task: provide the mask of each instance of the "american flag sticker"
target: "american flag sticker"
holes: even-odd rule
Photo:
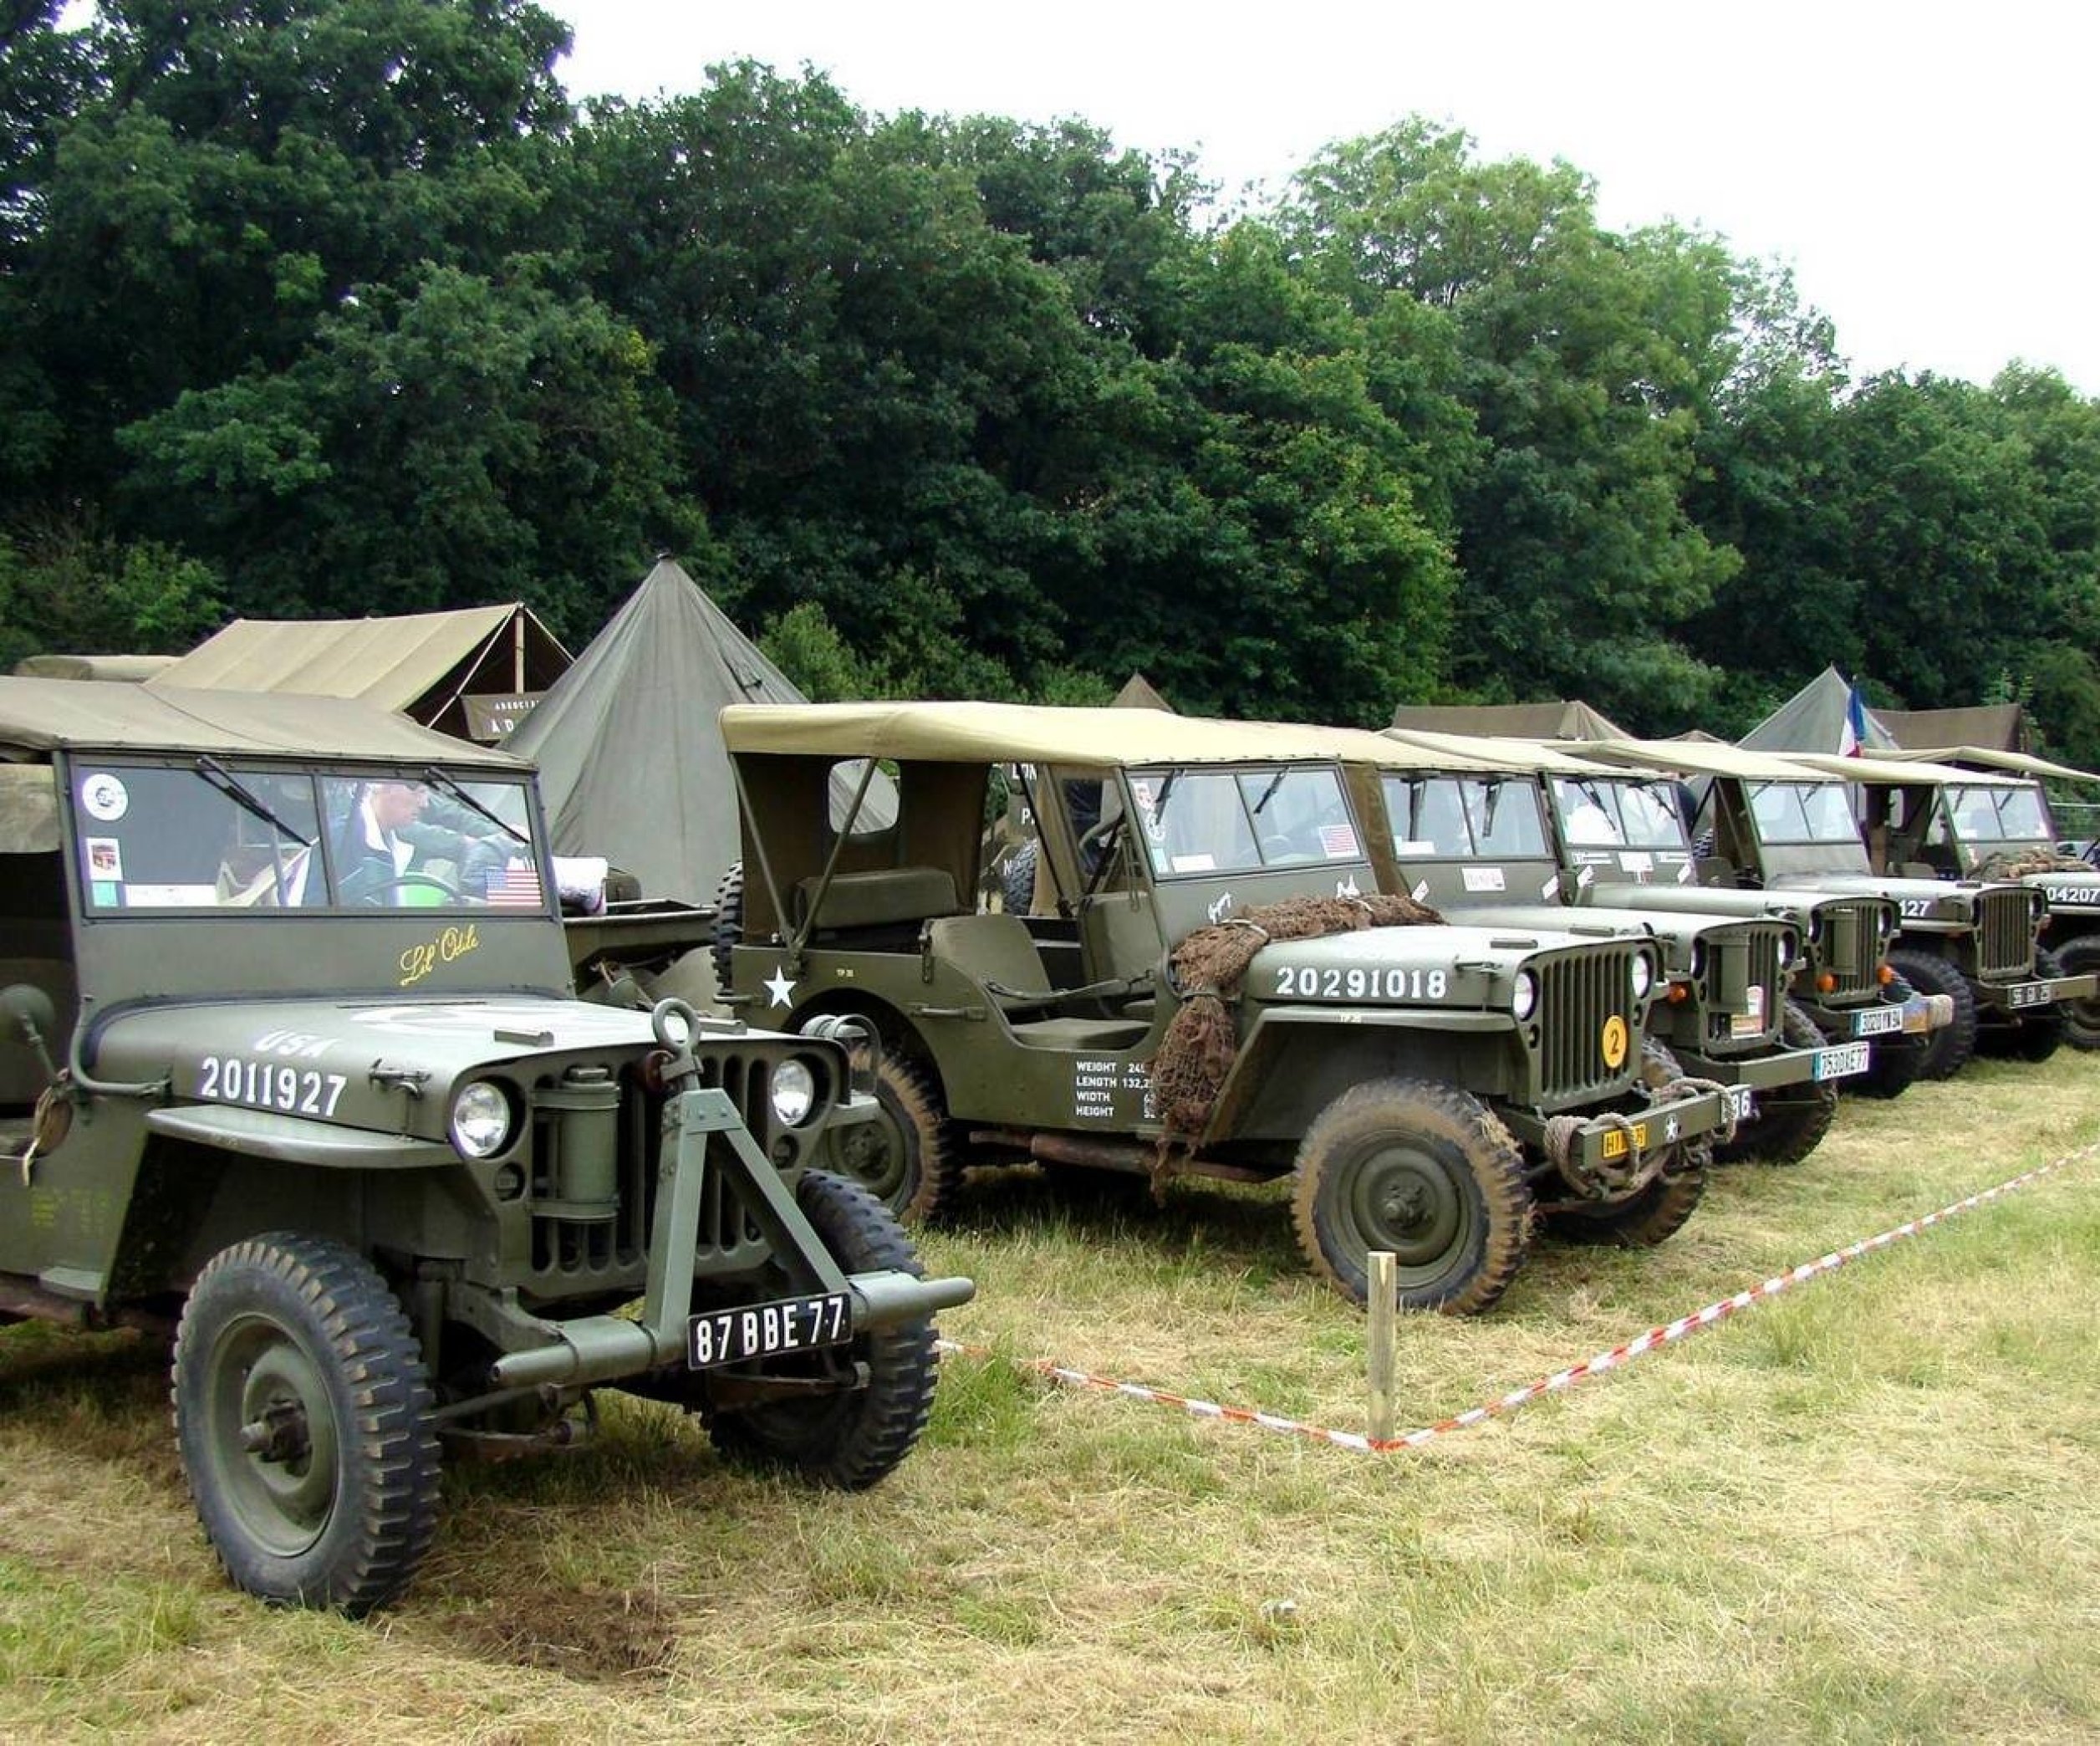
[[[1318,837],[1326,857],[1331,859],[1357,856],[1359,852],[1358,843],[1352,826],[1345,822],[1321,826]]]
[[[487,899],[491,906],[543,907],[544,899],[538,869],[533,865],[514,862],[502,869],[489,871],[487,880]]]

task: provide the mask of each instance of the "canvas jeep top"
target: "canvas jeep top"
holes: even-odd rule
[[[1329,731],[1200,720],[1144,709],[930,703],[727,708],[721,717],[745,813],[743,906],[718,969],[736,1009],[789,1024],[813,1013],[858,1013],[881,1028],[888,1126],[839,1137],[838,1160],[903,1207],[930,1215],[948,1202],[963,1157],[1263,1181],[1295,1173],[1299,1240],[1315,1270],[1360,1299],[1369,1250],[1401,1255],[1401,1301],[1457,1310],[1484,1308],[1515,1274],[1537,1207],[1583,1235],[1649,1242],[1676,1228],[1698,1197],[1704,1136],[1726,1120],[1722,1094],[1644,1076],[1639,1041],[1661,963],[1653,940],[1484,925],[1363,925],[1374,916],[1430,922],[1412,903],[1379,895]],[[1058,914],[978,913],[972,904],[992,770],[1023,769]],[[898,817],[869,830],[831,801],[833,772],[879,762],[896,779]],[[1207,1039],[1206,1073],[1193,1072],[1190,1037]]]
[[[967,1280],[925,1281],[889,1214],[856,1187],[811,1168],[828,1128],[874,1115],[844,1040],[705,1024],[676,1002],[640,1011],[575,1000],[531,767],[347,700],[0,678],[0,891],[9,943],[0,983],[0,1319],[175,1325],[174,1398],[181,1459],[209,1538],[236,1582],[268,1598],[364,1611],[397,1595],[431,1539],[441,1443],[468,1452],[558,1447],[574,1439],[586,1391],[601,1383],[669,1396],[704,1414],[723,1450],[847,1485],[871,1483],[905,1454],[924,1421],[932,1385],[931,1311],[968,1297]]]

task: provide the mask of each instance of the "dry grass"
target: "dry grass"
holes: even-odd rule
[[[316,1740],[1308,1738],[1338,1733],[1440,1741],[1496,1738],[2089,1739],[2100,1731],[2099,1489],[2100,1160],[1827,1278],[1611,1377],[1418,1454],[1369,1458],[1037,1381],[996,1357],[951,1360],[929,1439],[891,1481],[865,1497],[815,1496],[724,1470],[696,1432],[662,1409],[618,1404],[598,1445],[568,1461],[451,1473],[446,1531],[406,1603],[370,1625],[261,1610],[224,1589],[194,1527],[170,1450],[160,1355],[127,1337],[84,1341],[25,1327],[0,1335],[0,1733],[12,1738],[116,1732],[179,1742],[267,1732]],[[1802,1167],[1725,1172],[1684,1234],[1649,1254],[1544,1248],[1491,1316],[1403,1325],[1404,1421],[1430,1422],[1830,1248],[1933,1208],[2100,1136],[2100,1059],[2066,1054],[2041,1068],[1993,1063],[1889,1105],[1848,1102],[1832,1139]],[[1025,1173],[976,1183],[961,1229],[928,1241],[930,1260],[977,1276],[980,1301],[946,1320],[951,1338],[1348,1428],[1362,1427],[1362,1321],[1302,1271],[1280,1192],[1177,1192],[1165,1212],[1134,1217],[1075,1204]]]

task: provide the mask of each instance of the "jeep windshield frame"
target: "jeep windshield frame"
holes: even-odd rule
[[[543,826],[528,772],[477,770],[456,785],[465,796],[434,807],[426,771],[348,763],[125,752],[74,751],[65,764],[67,817],[78,901],[84,920],[123,922],[150,915],[349,917],[401,911],[558,921]]]

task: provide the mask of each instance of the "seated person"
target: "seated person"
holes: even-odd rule
[[[504,850],[462,830],[424,819],[431,798],[424,784],[385,779],[358,784],[355,801],[334,829],[330,842],[339,901],[364,906],[407,905],[457,900],[471,893],[477,901],[489,867],[503,865]]]

